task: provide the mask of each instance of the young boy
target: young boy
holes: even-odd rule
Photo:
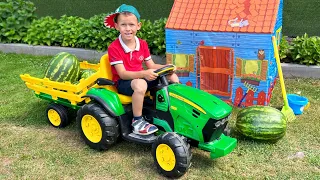
[[[107,16],[104,22],[105,26],[111,28],[116,28],[120,33],[119,37],[113,42],[112,42],[108,48],[109,59],[113,75],[113,81],[116,82],[118,93],[130,96],[132,96],[133,119],[132,121],[133,131],[135,134],[146,135],[152,134],[158,130],[156,126],[145,121],[142,115],[143,102],[146,91],[151,87],[156,85],[157,74],[153,72],[157,69],[164,67],[165,65],[155,64],[151,58],[147,43],[143,40],[136,37],[136,33],[141,27],[140,16],[135,7],[124,4],[123,3],[114,13]],[[176,83],[179,82],[178,76],[174,73],[167,76],[168,81]],[[148,69],[144,71],[142,64],[144,61]]]

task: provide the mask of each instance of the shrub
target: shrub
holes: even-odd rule
[[[100,51],[106,51],[108,46],[118,37],[119,33],[117,30],[104,27],[103,20],[107,14],[101,14],[92,17],[89,19],[84,19],[79,17],[67,16],[63,16],[59,19],[55,19],[51,17],[44,17],[33,21],[28,31],[28,35],[23,39],[27,44],[37,45],[60,46],[93,49]],[[138,31],[137,36],[147,41],[152,54],[165,54],[165,24],[167,19],[162,19],[158,20],[153,23],[149,20],[142,19],[142,28]]]
[[[165,27],[167,20],[167,18],[162,18],[160,19],[155,21],[153,25],[153,31],[152,31],[155,35],[153,39],[152,43],[150,43],[152,46],[152,53],[156,55],[160,54],[164,54],[166,52],[165,35]]]
[[[320,37],[314,36],[309,38],[307,34],[302,35],[304,36],[299,37],[299,36],[293,39],[292,44],[290,48],[290,51],[292,58],[293,61],[300,64],[311,65],[320,65]]]
[[[82,32],[81,28],[86,22],[86,20],[82,18],[78,17],[70,16],[63,15],[58,21],[58,25],[60,29],[59,32],[60,38],[62,39],[61,46],[68,47],[76,47],[79,40],[79,38]]]
[[[153,23],[149,20],[141,20],[142,26],[140,30],[138,31],[137,36],[147,41],[148,44],[152,54],[158,55],[161,54],[165,54],[166,49],[165,42],[165,26],[167,19],[168,18],[162,18],[160,19],[153,22]]]
[[[30,26],[27,32],[27,36],[23,39],[23,41],[29,44],[36,45],[41,45],[56,46],[61,45],[62,39],[63,38],[59,35],[61,34],[59,29],[58,20],[51,17],[44,17],[37,20],[34,20]]]
[[[103,23],[104,17],[105,19],[106,14],[99,14],[101,15],[96,15],[92,17],[88,20],[84,21],[81,27],[81,33],[79,37],[78,46],[79,47],[84,48],[95,49],[101,51],[106,51],[108,46],[117,38],[119,33],[114,29],[106,28]]]
[[[289,52],[289,50],[290,46],[287,40],[287,36],[283,36],[281,39],[280,44],[280,52],[279,50],[280,59],[286,59],[289,55],[290,50]]]
[[[26,37],[27,31],[31,23],[35,18],[35,11],[36,9],[33,3],[29,1],[19,0],[6,0],[6,2],[0,2],[0,42],[14,43],[21,42],[24,37]]]

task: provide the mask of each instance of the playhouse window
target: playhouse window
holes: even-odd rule
[[[177,68],[176,72],[179,73],[185,73],[194,72],[194,55],[192,54],[173,54],[167,53],[167,63],[170,64],[174,64]]]
[[[236,75],[238,78],[245,79],[257,80],[258,81],[262,80],[266,80],[266,75],[267,71],[268,61],[264,60],[245,60],[240,58],[236,58],[237,62],[237,66]]]

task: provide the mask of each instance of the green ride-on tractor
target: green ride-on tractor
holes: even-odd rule
[[[132,122],[132,109],[131,104],[123,105],[116,93],[102,88],[91,88],[85,97],[89,97],[94,101],[85,105],[78,111],[77,120],[81,128],[81,134],[87,144],[94,149],[107,149],[117,142],[120,135],[124,139],[133,142],[145,144],[152,144],[152,154],[158,170],[167,177],[178,177],[183,175],[189,167],[192,155],[189,143],[209,152],[212,159],[227,155],[236,147],[237,140],[224,134],[232,107],[216,97],[210,94],[195,88],[179,84],[169,84],[165,76],[175,68],[171,64],[155,71],[158,75],[158,85],[150,90],[150,95],[145,98],[143,110],[143,114],[145,119],[158,127],[159,131],[155,134],[144,136],[132,133],[131,120]],[[101,86],[110,85],[115,85],[110,79],[99,78],[96,83]]]
[[[29,76],[20,76],[25,80],[28,87],[35,90],[37,96],[44,99],[54,101],[47,109],[48,120],[55,127],[61,127],[66,126],[69,122],[67,115],[66,107],[76,107],[77,111],[77,123],[82,137],[87,145],[96,150],[105,150],[117,143],[120,137],[131,142],[152,145],[152,153],[157,169],[164,175],[171,178],[176,178],[181,176],[186,173],[191,163],[191,145],[210,152],[210,158],[214,159],[229,154],[236,146],[237,140],[226,135],[228,130],[227,125],[232,109],[228,104],[216,97],[206,92],[185,85],[174,83],[169,83],[165,76],[175,68],[171,64],[155,71],[158,75],[158,85],[152,88],[145,97],[143,111],[144,119],[157,126],[159,130],[154,134],[145,136],[132,133],[132,128],[131,123],[133,116],[131,102],[131,97],[122,95],[117,93],[113,85],[111,70],[107,54],[101,58],[98,74],[93,75],[92,80],[80,81],[80,86],[86,86],[84,95],[85,101],[78,103],[72,102],[76,100],[76,96],[68,95],[63,100],[63,93],[68,93],[68,91],[58,92],[51,95],[45,94],[53,92],[52,85],[74,88],[70,85],[60,85],[54,81],[50,86],[50,90],[45,89],[41,89],[46,82]],[[42,83],[37,87],[30,84],[33,81]],[[62,98],[56,98],[59,94]],[[68,104],[69,100],[73,105]]]

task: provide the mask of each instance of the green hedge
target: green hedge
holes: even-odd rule
[[[106,51],[111,42],[117,38],[119,34],[115,29],[106,28],[102,22],[107,14],[102,14],[96,15],[88,19],[80,18],[82,17],[67,16],[65,15],[58,19],[49,16],[43,17],[39,19],[35,19],[35,8],[33,3],[29,1],[17,0],[8,0],[5,2],[0,2],[0,13],[1,17],[0,22],[1,31],[0,38],[0,42],[9,43],[27,43],[33,45],[43,45],[54,46],[73,47],[91,49],[102,51]],[[167,19],[162,18],[153,22],[149,20],[141,19],[142,27],[137,35],[148,42],[151,53],[156,54],[165,54],[165,35],[164,28]]]
[[[306,34],[302,35],[304,36],[299,36],[290,40],[290,42],[288,42],[287,37],[283,37],[280,44],[280,56],[283,62],[295,63],[299,64],[310,65],[316,65],[320,66],[320,37],[316,36],[312,36],[310,37]]]
[[[82,17],[88,19],[94,15],[112,12],[122,4],[129,4],[134,6],[138,9],[140,14],[143,19],[154,21],[159,19],[168,17],[173,4],[175,0],[31,0],[37,8],[36,12],[40,17],[49,16],[59,18],[63,15],[72,16],[77,16]]]
[[[59,20],[51,17],[44,17],[33,21],[28,30],[27,31],[27,35],[21,40],[23,42],[34,45],[63,46],[64,47],[73,47],[90,49],[94,49],[100,51],[106,51],[111,42],[117,38],[119,34],[117,30],[108,28],[105,27],[102,22],[106,14],[102,14],[91,17],[90,19],[86,19],[78,17],[68,16],[62,16]],[[142,19],[142,28],[138,31],[137,36],[147,41],[150,49],[153,54],[165,54],[165,34],[164,27],[167,19],[162,19],[152,22],[149,20]]]
[[[21,39],[26,36],[26,33],[31,23],[35,18],[35,11],[36,9],[32,3],[28,1],[18,0],[7,0],[7,2],[0,2],[0,42],[21,42]]]
[[[162,18],[167,18],[173,5],[174,0],[130,0],[110,0],[106,1],[100,0],[32,0],[35,4],[37,8],[36,13],[40,16],[51,16],[58,18],[63,15],[74,16],[79,16],[87,19],[97,14],[112,12],[120,5],[123,3],[135,5],[139,11],[143,19],[144,18],[153,21]],[[310,35],[315,35],[320,36],[320,25],[319,21],[320,13],[320,5],[319,0],[284,0],[283,19],[283,31],[286,36],[300,36],[307,32]]]
[[[284,1],[283,18],[283,33],[287,36],[301,36],[305,34],[306,33],[310,35],[316,36],[320,36],[320,25],[319,21],[320,13],[320,1],[318,0],[283,0]]]
[[[106,51],[111,42],[117,38],[119,33],[115,29],[105,28],[102,22],[104,18],[107,14],[96,15],[88,19],[65,15],[58,19],[49,16],[35,19],[34,10],[35,12],[34,4],[28,1],[18,0],[9,0],[5,3],[0,2],[0,11],[1,15],[0,28],[1,26],[0,42],[9,43],[26,43],[34,45],[38,45],[59,46],[92,49],[100,51]],[[320,38],[315,36],[310,37],[306,34],[303,36],[299,36],[288,43],[284,36],[280,45],[281,50],[280,53],[282,61],[311,65],[320,65]],[[147,41],[152,54],[160,55],[165,53],[165,31],[166,17],[153,21],[142,19],[142,28],[138,31],[137,36]]]
[[[110,0],[106,1],[98,0],[32,0],[37,7],[36,14],[40,17],[51,16],[59,19],[62,15],[82,17],[88,19],[95,15],[114,11],[121,3],[131,4],[138,8],[142,18],[153,21],[162,18],[167,18],[173,5],[174,0],[157,0],[153,1],[149,0],[148,1],[144,0]],[[312,35],[320,36],[320,25],[319,21],[320,13],[320,5],[319,0],[284,0],[283,19],[283,33],[287,36],[301,36],[305,33]],[[6,0],[0,0],[1,2]]]

